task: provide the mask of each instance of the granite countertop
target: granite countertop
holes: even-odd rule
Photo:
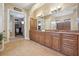
[[[35,31],[42,32],[50,32],[57,33],[61,33],[70,34],[79,35],[79,32],[69,31],[52,31],[54,30],[50,31],[51,30],[45,31],[46,30],[43,31],[37,30]]]
[[[79,35],[79,32],[55,32],[57,33],[61,33],[70,34]]]

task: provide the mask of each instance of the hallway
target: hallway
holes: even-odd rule
[[[6,44],[5,47],[4,51],[2,52],[0,52],[0,55],[5,56],[62,56],[64,54],[61,54],[55,51],[41,45],[37,43],[30,40],[31,41],[27,40],[23,40],[21,37],[21,39],[17,38],[16,40],[12,40],[11,42]]]

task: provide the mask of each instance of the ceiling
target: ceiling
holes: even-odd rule
[[[36,3],[12,3],[12,5],[22,8],[28,9],[32,8],[32,6]]]
[[[23,14],[19,12],[14,11],[10,11],[10,15],[14,16],[12,17],[20,18],[24,18],[24,14]]]

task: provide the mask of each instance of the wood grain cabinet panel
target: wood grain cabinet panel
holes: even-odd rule
[[[65,45],[67,46],[63,45],[62,51],[65,55],[76,56],[77,56],[77,52],[76,48],[69,46]]]
[[[38,31],[34,30],[36,31],[33,30],[31,31],[30,32],[30,39],[41,44],[53,49],[60,52],[61,53],[65,54],[66,55],[75,56],[79,55],[79,35],[75,33],[76,34],[70,33],[66,32],[68,33],[63,32],[65,33],[59,32],[44,32]]]
[[[40,37],[41,33],[37,31],[36,32],[36,42],[40,43],[41,35]]]
[[[34,31],[30,31],[30,39],[35,41],[35,37],[34,33],[36,33]]]
[[[79,55],[79,34],[78,36],[78,57]]]
[[[29,33],[30,40],[32,40],[32,32],[30,30]]]
[[[52,48],[58,51],[60,51],[61,47],[61,41],[60,34],[56,33],[53,33],[52,36]]]
[[[37,20],[32,18],[30,20],[30,30],[36,30],[37,28]]]
[[[77,44],[77,40],[73,40],[69,39],[71,40],[67,39],[63,39],[62,44],[71,46],[72,47],[78,47],[76,46]]]
[[[63,34],[63,38],[71,40],[73,40],[77,39],[76,35],[77,36],[78,35],[68,34]],[[72,38],[73,39],[71,39],[71,38]]]
[[[44,36],[45,33],[44,32],[40,32],[38,40],[39,38],[40,40],[40,42],[39,43],[44,45],[45,43],[44,44],[45,40],[45,34]]]
[[[38,42],[39,42],[39,33],[37,31],[34,35],[36,36],[35,41]]]
[[[77,55],[77,35],[65,34],[63,34],[62,41],[62,53],[63,53],[67,55],[73,55],[71,56],[76,55]]]
[[[45,32],[45,46],[52,48],[51,47],[52,42],[51,39],[51,33],[49,32]]]

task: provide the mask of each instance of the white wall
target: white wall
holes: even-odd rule
[[[9,25],[10,23],[9,28],[10,32],[12,32],[13,28],[13,20],[14,20],[13,16],[10,15],[10,18]]]
[[[3,32],[3,16],[4,10],[3,9],[3,5],[4,4],[0,3],[0,32]]]

